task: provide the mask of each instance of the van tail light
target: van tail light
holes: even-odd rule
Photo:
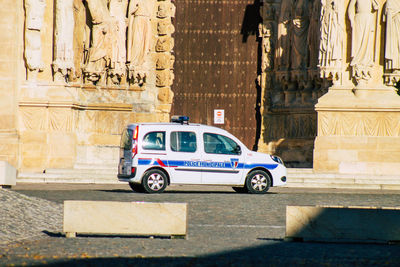
[[[138,152],[138,136],[139,126],[136,126],[136,127],[133,134],[132,141],[133,141],[132,144],[132,159]]]
[[[136,126],[136,127],[133,134],[133,140],[136,141],[138,140],[138,134],[139,126]]]

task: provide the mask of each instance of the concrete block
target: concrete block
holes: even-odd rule
[[[74,237],[76,233],[87,234],[135,235],[154,236],[186,236],[187,232],[187,203],[155,203],[133,202],[88,201],[64,201],[64,219],[63,230],[68,238],[68,236]]]
[[[16,185],[16,176],[17,172],[15,168],[7,162],[5,161],[0,161],[0,186],[9,186]]]
[[[400,240],[400,208],[355,207],[329,206],[331,207],[317,206],[287,206],[286,213],[286,239],[301,239],[305,241],[349,242],[362,242],[383,243]]]

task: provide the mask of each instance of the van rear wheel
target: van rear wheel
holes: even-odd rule
[[[144,189],[147,193],[160,193],[164,191],[166,189],[167,185],[167,178],[164,172],[160,170],[156,169],[154,169],[148,171],[144,173],[142,180],[142,184]]]
[[[142,185],[137,183],[134,183],[130,182],[129,185],[133,191],[140,193],[143,193],[144,191],[144,189]]]

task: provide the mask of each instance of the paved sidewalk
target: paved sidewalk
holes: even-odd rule
[[[43,230],[52,231],[62,231],[62,217],[63,205],[59,204],[39,198],[31,197],[19,193],[14,191],[4,189],[0,189],[0,220],[1,224],[0,229],[0,248],[11,242],[36,239],[47,237],[47,235],[43,233]]]
[[[128,185],[40,184],[19,184],[10,190],[0,189],[0,243],[0,266],[14,265],[95,266],[115,265],[120,266],[283,266],[400,266],[400,245],[360,244],[292,243],[282,241],[285,234],[285,205],[327,205],[396,206],[400,205],[400,191],[394,191],[274,188],[266,195],[237,194],[230,187],[172,186],[163,194],[140,194],[132,192]],[[143,201],[150,202],[184,202],[189,203],[188,240],[177,240],[155,238],[95,236],[79,236],[74,239],[67,239],[62,234],[62,202],[67,199],[74,200]]]

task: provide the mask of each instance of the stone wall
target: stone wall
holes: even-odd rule
[[[2,8],[0,11],[0,30],[1,34],[0,43],[0,127],[0,160],[7,161],[15,167],[18,162],[18,145],[17,122],[17,90],[20,79],[24,76],[20,72],[19,63],[21,59],[22,48],[21,25],[18,23],[21,19],[19,10],[22,10],[22,4],[11,0],[2,1]]]
[[[259,147],[268,152],[278,152],[289,164],[294,162],[297,166],[313,164],[316,172],[352,173],[381,175],[397,175],[400,164],[400,158],[397,152],[400,141],[399,123],[400,105],[400,98],[396,91],[400,77],[400,40],[399,36],[400,22],[400,3],[395,0],[338,0],[320,1],[288,0],[274,1],[264,0],[262,12],[264,20],[260,28],[260,34],[263,39],[262,62],[262,72],[259,78],[264,92],[263,103],[263,121],[261,138]]]
[[[173,94],[170,88],[173,80],[173,31],[172,18],[176,9],[170,0],[86,0],[20,0],[7,2],[0,24],[4,29],[1,33],[3,44],[13,48],[0,56],[0,60],[7,62],[8,67],[1,70],[0,77],[7,84],[0,108],[1,119],[8,122],[0,125],[5,129],[0,133],[5,141],[0,141],[0,157],[5,158],[22,172],[42,172],[50,168],[83,168],[95,165],[114,168],[118,163],[119,136],[126,123],[150,121],[168,121]],[[16,144],[17,149],[10,149],[11,144]]]
[[[319,97],[327,91],[329,83],[320,78],[317,66],[318,62],[317,48],[319,35],[318,22],[314,19],[319,9],[318,1],[309,1],[265,0],[260,11],[263,21],[259,28],[259,34],[262,39],[261,68],[261,74],[258,78],[263,92],[261,109],[262,119],[261,134],[259,142],[259,150],[264,152],[281,155],[289,167],[312,167],[314,142],[317,132],[317,116],[314,107]]]

